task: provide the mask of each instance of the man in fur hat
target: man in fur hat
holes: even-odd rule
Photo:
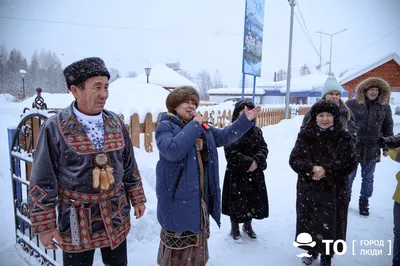
[[[136,219],[144,215],[146,200],[139,171],[136,163],[130,138],[123,122],[116,114],[104,109],[108,94],[108,82],[110,74],[101,58],[85,58],[66,67],[64,71],[67,85],[76,100],[67,108],[45,121],[41,127],[34,155],[29,191],[30,214],[33,235],[39,235],[41,242],[46,249],[63,249],[63,265],[92,265],[95,249],[100,247],[104,264],[116,266],[127,265],[127,252],[126,237],[130,229],[130,204],[133,205]]]
[[[393,121],[391,109],[389,105],[390,85],[384,80],[380,78],[372,77],[361,82],[356,89],[356,98],[347,101],[346,103],[353,113],[355,117],[355,121],[357,126],[357,139],[356,149],[359,162],[361,166],[361,174],[362,178],[361,193],[359,200],[359,210],[361,216],[369,216],[369,199],[372,195],[373,187],[374,174],[376,163],[380,162],[381,152],[379,139],[382,137],[393,136]],[[349,177],[349,188],[351,193],[352,184],[357,172],[357,167]],[[388,156],[388,148],[382,150],[384,157]]]

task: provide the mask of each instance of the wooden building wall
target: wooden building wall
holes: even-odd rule
[[[387,81],[390,85],[393,92],[400,92],[400,65],[393,59],[360,76],[342,85],[344,88],[349,91],[349,99],[351,98],[355,91],[356,86],[362,81],[370,77],[378,77],[383,79]]]

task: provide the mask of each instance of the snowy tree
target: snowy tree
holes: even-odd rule
[[[194,82],[196,81],[194,77],[188,72],[184,70],[179,70],[178,73],[184,77]]]
[[[0,93],[4,93],[7,92],[7,68],[6,64],[8,59],[8,52],[4,46],[0,46]]]
[[[119,70],[115,68],[110,68],[109,71],[110,72],[110,76],[109,83],[111,83],[117,79],[121,77]]]
[[[22,53],[14,48],[9,54],[9,55],[8,59],[6,63],[6,67],[7,71],[6,76],[7,81],[6,82],[7,91],[13,93],[14,95],[19,92],[23,92],[23,85],[21,77],[19,71],[22,69],[27,70],[28,68],[27,60],[23,57]]]
[[[300,69],[300,76],[303,76],[311,74],[311,72],[307,65],[305,63]]]
[[[207,71],[204,70],[197,74],[197,82],[196,82],[198,85],[200,97],[200,100],[206,101],[208,100],[208,96],[207,91],[213,87],[210,75],[209,74]]]
[[[63,68],[60,60],[55,53],[50,51],[51,50],[46,51],[42,49],[38,57],[39,64],[40,70],[39,68],[38,86],[42,88],[44,92],[57,93],[66,92],[68,88],[67,88],[64,76],[63,75]],[[37,88],[33,88],[34,91]]]
[[[246,76],[245,79],[245,83],[244,87],[247,88],[252,88],[253,86],[253,77],[251,76]],[[243,78],[241,78],[239,83],[238,86],[239,87],[240,87],[241,89],[242,85]]]
[[[213,80],[214,78],[213,87],[216,88],[223,88],[224,86],[224,84],[222,83],[220,74],[218,70],[214,73],[214,75]]]
[[[133,70],[131,71],[127,74],[127,77],[132,77],[130,78],[137,77],[137,73]]]
[[[41,80],[41,71],[39,61],[38,51],[37,53],[36,49],[31,58],[31,61],[28,68],[26,94],[30,96],[35,94],[36,93],[35,89],[42,86]]]
[[[278,81],[285,80],[287,77],[287,72],[285,70],[281,69],[276,73],[276,81]]]

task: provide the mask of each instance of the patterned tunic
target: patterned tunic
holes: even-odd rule
[[[136,163],[130,138],[122,120],[115,114],[106,110],[102,112],[104,128],[104,135],[103,152],[109,157],[115,181],[108,190],[104,191],[100,188],[93,188],[92,179],[93,162],[98,150],[87,134],[84,126],[78,120],[71,106],[45,121],[41,127],[34,155],[29,191],[30,217],[32,224],[33,235],[43,234],[57,229],[63,241],[61,245],[62,250],[73,253],[109,246],[113,249],[124,241],[130,229],[130,202],[134,206],[144,204],[146,200],[139,171]]]

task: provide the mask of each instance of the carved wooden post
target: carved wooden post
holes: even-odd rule
[[[215,121],[214,117],[215,113],[214,111],[211,111],[210,116],[210,124],[213,126],[215,126]]]
[[[130,133],[131,137],[132,145],[138,148],[140,148],[140,126],[139,117],[137,113],[134,113],[130,118],[130,128],[131,132]]]
[[[152,142],[153,130],[152,115],[151,113],[147,113],[145,117],[144,130],[144,138],[145,148],[147,152],[151,152],[153,151]]]
[[[208,111],[205,111],[203,115],[206,120],[207,122],[208,120]]]

